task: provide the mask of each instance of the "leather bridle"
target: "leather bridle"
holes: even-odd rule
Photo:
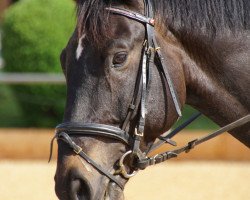
[[[178,97],[160,49],[155,38],[154,30],[155,20],[152,5],[150,0],[144,0],[145,10],[145,15],[144,15],[124,9],[113,7],[106,8],[106,10],[115,15],[120,15],[139,22],[145,26],[145,40],[143,46],[141,64],[137,77],[133,96],[125,119],[121,127],[121,128],[102,124],[90,123],[80,124],[82,123],[65,123],[59,124],[56,128],[56,134],[51,143],[51,147],[50,160],[52,153],[54,139],[62,140],[70,146],[76,154],[80,156],[101,173],[117,184],[123,190],[123,185],[115,176],[120,174],[127,179],[135,175],[136,171],[140,169],[144,169],[148,166],[156,164],[177,156],[179,154],[183,152],[187,152],[195,146],[204,142],[224,132],[244,124],[250,121],[250,114],[242,118],[237,121],[222,128],[217,131],[202,138],[191,141],[186,146],[157,155],[151,158],[147,157],[145,152],[140,151],[140,145],[144,135],[146,108],[147,91],[150,77],[150,71],[154,65],[154,62],[157,61],[157,68],[164,79],[164,82],[169,89],[177,113],[181,118],[181,110]],[[89,157],[71,138],[71,136],[81,137],[82,136],[98,136],[105,137],[117,140],[125,144],[130,150],[123,155],[119,161],[119,168],[114,175],[102,167]],[[150,152],[160,145],[166,142],[172,145],[176,146],[175,142],[170,139],[182,129],[198,117],[201,114],[198,114],[176,129],[166,136],[160,138],[160,141],[151,147]],[[126,156],[130,156],[133,161],[130,167],[135,170],[132,174],[128,174],[123,163]],[[127,129],[130,122],[137,115],[139,115],[139,119],[136,125],[133,136],[129,134]]]

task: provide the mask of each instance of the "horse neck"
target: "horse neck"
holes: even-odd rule
[[[250,52],[249,43],[250,45],[250,40],[246,41],[246,45],[242,45],[239,41],[242,41],[243,38],[223,38],[210,41],[205,38],[194,38],[190,37],[181,41],[185,52],[183,66],[185,74],[187,94],[186,103],[197,109],[207,116],[220,126],[223,126],[244,116],[249,114],[250,108],[249,100],[250,93],[248,89],[250,84],[249,79],[249,61],[247,58]],[[239,130],[232,131],[231,134],[245,144],[250,147],[250,135],[249,124],[248,124]],[[230,46],[235,48],[229,48]]]

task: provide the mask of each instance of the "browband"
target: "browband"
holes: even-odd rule
[[[152,18],[147,17],[135,12],[126,10],[124,9],[112,7],[108,7],[105,9],[113,13],[114,14],[122,15],[123,16],[133,19],[142,23],[144,23],[148,24],[152,26],[154,26],[155,22],[156,21]]]

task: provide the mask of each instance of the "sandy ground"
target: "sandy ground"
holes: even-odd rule
[[[250,200],[250,162],[171,162],[152,167],[140,173],[129,182],[125,190],[125,198],[128,200],[163,200],[167,199],[172,200],[221,200],[225,199],[230,200]],[[53,200],[57,199],[54,193],[54,186],[53,177],[55,170],[55,163],[47,164],[46,161],[12,161],[0,160],[0,200]]]

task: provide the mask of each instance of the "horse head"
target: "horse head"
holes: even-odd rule
[[[67,81],[67,100],[63,123],[57,126],[58,152],[57,170],[55,177],[57,196],[61,199],[123,199],[123,187],[138,168],[136,161],[146,157],[147,151],[158,136],[170,129],[181,114],[181,109],[186,102],[198,109],[209,116],[220,125],[224,125],[248,113],[247,102],[246,98],[234,96],[229,87],[225,87],[225,82],[232,83],[225,78],[229,76],[213,66],[219,64],[222,69],[226,60],[226,46],[222,39],[216,43],[216,39],[209,40],[205,34],[204,27],[200,27],[201,32],[186,31],[182,28],[184,20],[190,20],[183,17],[172,26],[165,25],[172,22],[162,19],[163,13],[153,11],[160,10],[161,4],[171,7],[166,0],[157,2],[158,9],[153,9],[150,0],[105,1],[101,0],[90,1],[78,0],[78,17],[77,26],[66,47],[62,52],[61,59],[62,68]],[[250,146],[249,137],[249,128],[245,125],[242,135],[233,135]],[[237,106],[237,112],[230,112],[231,105]],[[197,23],[196,13],[192,11],[197,24],[204,26],[203,21]],[[222,57],[215,56],[217,49]],[[170,11],[167,19],[171,20]],[[178,14],[171,19],[178,18]],[[189,23],[191,28],[194,22]],[[242,81],[242,86],[247,83]],[[177,11],[171,8],[171,12]],[[222,64],[221,58],[225,58]],[[248,77],[242,73],[242,77]],[[204,8],[197,5],[199,9]],[[198,50],[202,49],[203,54]],[[239,91],[239,96],[243,94]],[[222,105],[226,105],[224,110]]]
[[[65,137],[58,142],[59,147],[57,171],[55,176],[57,196],[61,199],[103,199],[104,197],[114,199],[123,199],[121,189],[128,179],[119,173],[116,176],[117,163],[124,154],[133,148],[134,144],[130,143],[137,131],[143,136],[139,145],[139,150],[144,153],[159,135],[168,130],[178,118],[178,116],[164,72],[165,65],[159,66],[162,58],[155,55],[155,51],[160,51],[166,60],[168,72],[172,78],[176,97],[180,100],[176,102],[180,113],[180,107],[184,104],[185,96],[185,87],[183,70],[178,55],[174,38],[164,39],[160,29],[149,14],[149,5],[139,1],[132,1],[117,3],[111,5],[104,3],[92,5],[86,1],[79,5],[78,25],[67,46],[62,52],[61,57],[62,68],[67,82],[67,101],[64,118],[64,123],[59,126],[58,131],[71,131],[70,139],[81,148],[83,152],[99,166],[113,176],[120,182],[120,186],[85,159],[75,154],[68,145],[69,141]],[[125,142],[113,137],[105,136],[106,129],[116,132],[126,133],[129,139]],[[127,172],[133,170],[130,165],[126,165]],[[130,160],[130,155],[124,160]],[[81,131],[85,133],[79,137]],[[160,46],[156,46],[159,42]],[[99,132],[94,134],[91,132]]]

